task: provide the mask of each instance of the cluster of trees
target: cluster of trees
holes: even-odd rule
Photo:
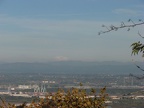
[[[28,104],[24,103],[18,106],[16,106],[13,104],[7,103],[1,99],[1,101],[0,108],[106,108],[106,106],[105,102],[107,99],[108,95],[106,93],[106,87],[102,88],[98,94],[97,94],[95,89],[91,89],[89,92],[84,89],[80,88],[82,89],[75,88],[69,89],[66,93],[64,90],[60,89],[54,94],[53,95],[49,93],[50,94],[47,94],[45,98],[37,99],[33,100],[30,104],[31,105],[26,105]]]

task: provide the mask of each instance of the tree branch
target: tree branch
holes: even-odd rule
[[[97,34],[99,35],[105,33],[107,33],[113,31],[117,31],[119,29],[124,28],[128,28],[127,31],[131,30],[129,29],[131,28],[139,25],[143,25],[144,23],[141,19],[139,19],[139,23],[134,23],[134,21],[133,21],[130,19],[127,21],[133,23],[128,25],[127,25],[123,22],[122,21],[120,26],[116,26],[112,25],[109,27],[108,27],[104,25],[101,26],[104,27],[108,30],[104,31],[101,31]],[[144,37],[141,36],[139,32],[138,33],[143,39]]]
[[[132,74],[129,74],[129,76],[134,77],[139,80],[144,79],[144,75],[140,77],[136,76]]]
[[[130,28],[137,26],[142,25],[144,24],[144,21],[140,19],[139,19],[137,23],[136,23],[130,19],[127,21],[131,24],[126,24],[123,22],[122,21],[120,26],[116,26],[112,25],[108,27],[104,25],[101,26],[107,28],[105,29],[107,30],[98,32],[98,36],[99,35],[113,31],[117,31],[118,29],[127,28],[128,28],[127,31],[130,31]],[[132,51],[131,55],[138,55],[141,51],[143,54],[142,56],[144,57],[144,44],[139,42],[136,42],[131,45],[132,49]],[[132,74],[129,75],[132,76],[138,79],[144,79],[144,75],[141,77],[136,76]],[[135,64],[137,68],[141,70],[142,71],[144,71],[144,69],[139,66]],[[138,35],[142,38],[144,38],[140,33],[138,30]]]
[[[138,35],[143,38],[144,38],[139,32],[138,30]]]

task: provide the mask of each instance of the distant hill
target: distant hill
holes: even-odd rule
[[[0,66],[0,73],[4,72],[7,73],[28,73],[30,72],[35,73],[33,72],[40,73],[51,73],[68,74],[124,74],[135,73],[140,74],[142,73],[133,63],[129,62],[123,63],[125,62],[116,62],[112,61],[102,62],[90,62],[72,61],[60,61],[58,62],[37,63],[1,63]]]

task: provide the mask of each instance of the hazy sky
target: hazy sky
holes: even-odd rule
[[[128,32],[127,33],[127,29],[120,30],[116,32],[107,33],[99,36],[98,33],[101,30],[107,30],[100,26],[104,24],[108,26],[112,24],[116,25],[120,25],[122,21],[126,22],[130,17],[135,23],[140,19],[144,19],[144,0],[1,0],[0,3],[0,62],[43,62],[61,60],[69,60],[92,61],[131,61],[133,57],[131,57],[131,49],[130,47],[131,43],[142,39],[137,35],[138,29],[143,35],[144,33],[142,29],[144,26],[137,27]]]

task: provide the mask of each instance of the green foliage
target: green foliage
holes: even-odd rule
[[[135,55],[139,55],[137,54],[142,52],[143,54],[142,56],[144,57],[144,44],[143,44],[139,41],[140,42],[136,42],[131,45],[132,49],[132,53],[130,54]]]
[[[92,88],[90,92],[88,92],[84,89],[80,89],[76,88],[69,89],[66,93],[64,90],[60,89],[53,95],[50,93],[47,94],[45,98],[37,99],[31,102],[30,105],[26,105],[26,103],[25,103],[21,105],[16,107],[15,105],[7,104],[5,104],[6,102],[2,100],[3,105],[0,105],[0,108],[106,108],[105,102],[107,97],[106,90],[106,88],[105,87],[100,90],[100,93],[96,94],[96,90]]]

